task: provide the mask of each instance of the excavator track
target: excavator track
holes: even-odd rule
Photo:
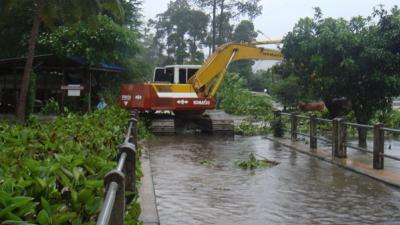
[[[175,120],[173,116],[167,115],[161,115],[152,119],[150,127],[151,132],[157,134],[173,134],[176,132],[175,125]]]
[[[212,124],[212,128],[211,131],[213,134],[230,135],[234,135],[234,121],[229,119],[211,119]]]
[[[173,134],[179,132],[192,132],[199,133],[197,132],[212,134],[221,135],[225,135],[234,136],[234,121],[231,119],[223,115],[207,114],[187,114],[175,115],[157,114],[152,116],[151,124],[149,129],[155,134]]]

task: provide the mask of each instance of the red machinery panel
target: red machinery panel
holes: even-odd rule
[[[176,111],[197,110],[215,109],[215,100],[211,98],[191,98],[169,97],[159,97],[151,84],[125,84],[121,86],[120,95],[120,106],[124,108],[133,109],[137,109],[141,111],[166,110]]]

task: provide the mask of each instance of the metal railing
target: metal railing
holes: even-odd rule
[[[285,113],[278,111],[275,114],[276,118],[278,115],[280,120],[282,116],[289,116],[290,120],[290,134],[293,141],[297,141],[297,135],[301,135],[309,138],[310,148],[314,149],[317,148],[317,142],[318,140],[333,144],[332,145],[332,157],[345,158],[347,157],[347,147],[357,150],[372,154],[373,156],[373,169],[384,169],[384,158],[388,158],[400,161],[400,157],[388,155],[384,153],[385,132],[391,132],[400,133],[400,129],[386,128],[380,123],[373,125],[369,125],[346,122],[344,118],[334,118],[333,120],[315,117],[314,115],[310,116],[300,115],[296,113]],[[367,130],[373,130],[373,149],[371,150],[366,147],[355,146],[351,144],[347,143],[347,130],[348,126]],[[331,138],[329,139],[317,135],[318,133],[318,128],[317,123],[319,122],[328,123],[332,125],[331,132]],[[298,118],[309,120],[309,134],[302,133],[298,131]]]
[[[126,192],[136,193],[136,163],[137,129],[137,125],[138,111],[132,111],[129,118],[128,129],[124,137],[124,140],[122,144],[118,146],[118,162],[117,167],[106,174],[104,178],[104,181],[106,193],[104,201],[96,225],[123,225],[124,221],[125,209],[126,204],[131,202],[136,197],[132,195],[125,196]]]

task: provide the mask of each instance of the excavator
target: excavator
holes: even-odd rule
[[[281,43],[281,40],[269,40],[265,41],[244,42],[238,43],[232,42],[221,45],[212,55],[210,55],[203,65],[172,65],[155,68],[152,81],[142,84],[122,84],[120,90],[120,106],[127,109],[135,109],[145,114],[150,115],[151,121],[151,130],[155,133],[175,133],[178,129],[193,130],[216,134],[233,134],[234,128],[233,120],[211,113],[205,113],[216,108],[216,101],[214,97],[218,90],[224,78],[230,63],[240,60],[284,60],[280,51],[261,47],[261,45],[276,44]]]

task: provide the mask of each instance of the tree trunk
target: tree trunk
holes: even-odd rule
[[[216,14],[217,0],[214,0],[213,3],[213,8],[212,25],[212,52],[216,51],[215,50],[216,40]]]
[[[223,31],[223,27],[224,17],[223,19],[224,15],[223,16],[224,12],[224,0],[221,0],[220,9],[220,14],[218,30],[218,39],[217,44],[219,45],[223,43],[224,42],[223,39],[224,36]]]
[[[40,24],[41,15],[43,10],[44,4],[44,0],[35,0],[34,2],[35,10],[33,22],[29,44],[27,56],[27,60],[25,64],[24,71],[21,81],[19,100],[17,110],[17,120],[21,123],[25,121],[25,117],[26,103],[28,88],[32,69],[36,43],[38,35]]]
[[[358,146],[364,148],[368,147],[367,146],[367,129],[365,128],[360,128],[359,126],[358,131]]]

